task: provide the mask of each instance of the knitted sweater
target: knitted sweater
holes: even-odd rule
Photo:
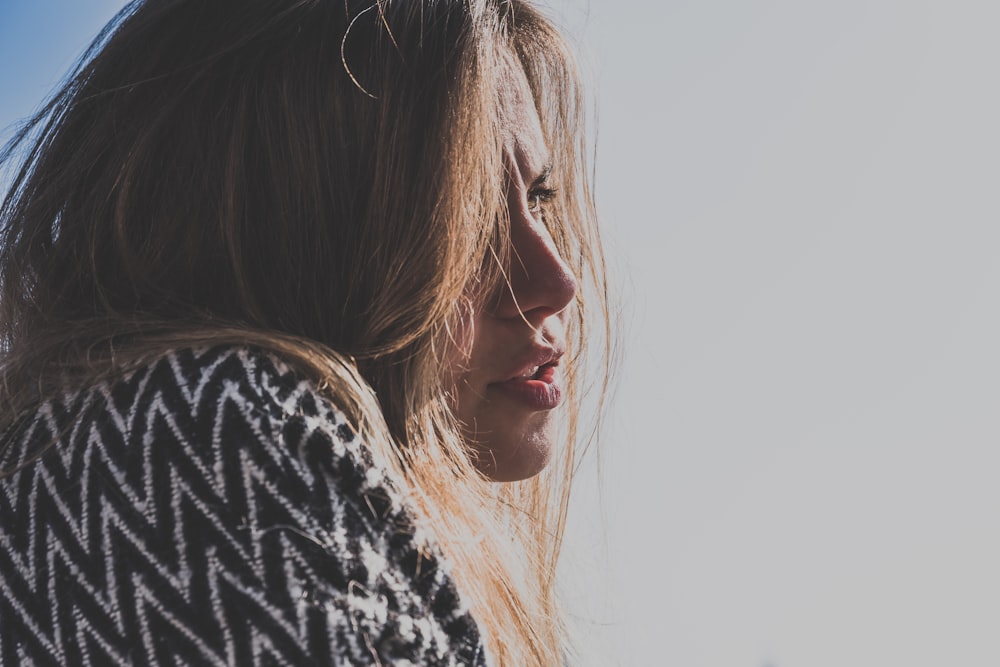
[[[434,544],[428,544],[414,528],[413,512],[341,413],[290,368],[266,353],[236,346],[172,352],[122,378],[44,402],[3,435],[0,471],[18,470],[0,479],[0,665],[484,665],[488,662],[475,623],[464,607]]]

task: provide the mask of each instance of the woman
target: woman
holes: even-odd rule
[[[333,0],[135,0],[99,36],[68,83],[4,151],[4,162],[24,156],[2,210],[0,329],[4,339],[0,525],[0,664],[557,664],[565,658],[564,634],[553,581],[574,457],[585,316],[583,295],[597,288],[599,321],[607,325],[599,244],[584,171],[579,95],[572,61],[553,27],[522,0],[443,0],[368,2]]]

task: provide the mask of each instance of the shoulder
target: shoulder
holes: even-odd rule
[[[478,633],[433,545],[417,537],[414,513],[387,472],[348,424],[346,417],[307,380],[273,355],[255,349],[229,346],[168,353],[118,380],[45,403],[9,437],[2,468],[27,461],[47,440],[56,442],[39,460],[0,481],[0,660],[15,662],[22,651],[64,662],[95,661],[214,664],[396,664],[463,664],[483,661]],[[52,548],[38,551],[40,540]]]

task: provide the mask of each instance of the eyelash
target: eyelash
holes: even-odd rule
[[[534,212],[542,210],[542,205],[551,202],[555,197],[558,189],[546,187],[537,187],[528,192],[527,198],[529,211]]]

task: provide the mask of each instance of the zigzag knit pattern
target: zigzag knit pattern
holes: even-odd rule
[[[485,665],[487,661],[477,627],[461,601],[434,545],[425,543],[414,528],[414,513],[339,411],[285,364],[262,352],[236,346],[173,352],[119,379],[48,401],[20,419],[4,436],[0,470],[19,470],[0,479],[0,665],[153,665]]]

